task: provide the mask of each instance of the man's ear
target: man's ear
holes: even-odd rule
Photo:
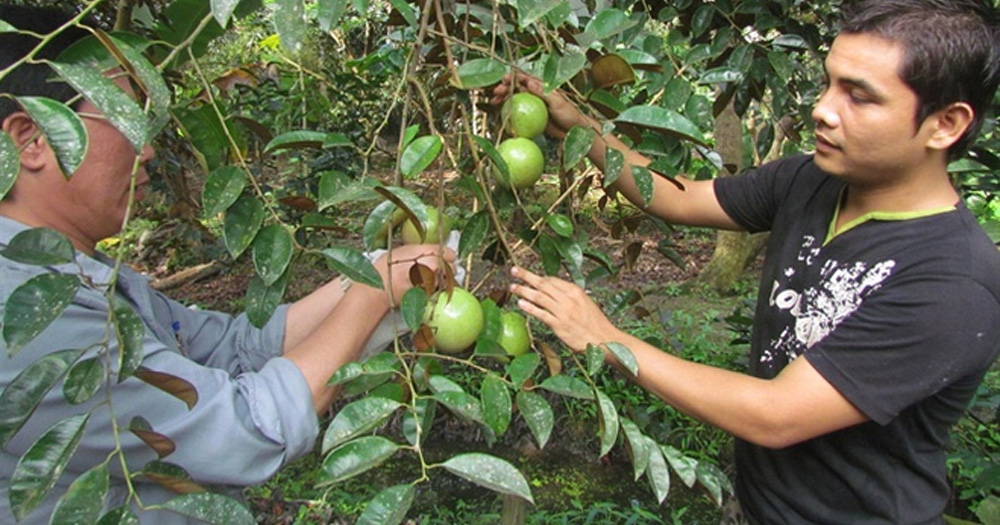
[[[40,129],[25,112],[16,112],[9,115],[2,123],[2,130],[9,135],[20,152],[20,162],[23,168],[30,170],[37,170],[44,166],[47,157],[46,153],[49,147]]]
[[[966,102],[955,102],[937,112],[929,117],[934,127],[926,145],[931,149],[947,150],[962,137],[972,124],[975,115],[973,109]]]

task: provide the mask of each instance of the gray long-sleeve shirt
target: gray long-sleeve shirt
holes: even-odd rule
[[[281,355],[286,309],[281,306],[264,329],[255,329],[245,317],[191,309],[150,288],[145,277],[122,267],[117,282],[118,296],[128,301],[146,324],[143,367],[180,377],[196,387],[199,402],[190,410],[182,401],[134,377],[119,383],[113,377],[110,398],[105,388],[85,404],[72,405],[64,399],[60,383],[48,393],[34,414],[0,453],[0,523],[14,523],[8,496],[11,476],[21,455],[53,424],[69,416],[91,412],[84,437],[65,472],[45,501],[21,523],[47,523],[57,500],[75,478],[106,459],[114,447],[112,419],[116,420],[129,471],[135,473],[157,456],[152,449],[126,429],[134,416],[144,417],[154,431],[169,437],[177,449],[162,460],[182,466],[195,481],[238,496],[240,488],[262,482],[288,461],[310,451],[319,432],[308,385],[297,368]],[[108,340],[108,301],[102,292],[83,287],[63,314],[48,328],[12,357],[0,337],[0,388],[6,388],[22,369],[46,354],[65,349],[88,349],[83,358],[95,356],[102,341]],[[44,273],[81,273],[97,284],[111,282],[111,262],[102,256],[91,257],[77,252],[76,263],[53,267],[30,266],[0,257],[0,314],[12,292],[29,278]],[[138,498],[144,506],[161,503],[177,495],[140,476],[135,481]],[[107,509],[121,505],[127,493],[117,459],[110,462],[112,482]],[[142,524],[188,523],[184,517],[164,511],[138,511]],[[0,247],[26,226],[0,216]],[[111,355],[118,358],[113,334],[110,338]]]

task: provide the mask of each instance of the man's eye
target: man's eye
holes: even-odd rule
[[[864,104],[872,102],[871,98],[867,94],[862,91],[858,90],[849,90],[848,94],[852,102],[860,104]]]

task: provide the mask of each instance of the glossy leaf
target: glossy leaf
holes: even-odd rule
[[[10,356],[14,355],[58,318],[71,302],[80,286],[80,282],[77,276],[60,274],[42,274],[31,278],[16,288],[7,299],[4,310],[2,332]]]
[[[633,165],[631,169],[634,182],[639,191],[642,202],[642,208],[648,207],[652,200],[654,195],[654,184],[651,172],[646,168],[641,166]]]
[[[74,173],[83,161],[88,149],[89,138],[84,124],[80,116],[65,104],[56,100],[44,97],[26,97],[15,97],[18,102],[41,129],[47,141],[52,148],[64,175],[68,178]]]
[[[509,426],[512,415],[512,399],[507,385],[495,374],[490,373],[484,378],[481,390],[481,401],[483,409],[484,420],[498,436],[503,435]]]
[[[238,258],[250,245],[262,226],[265,216],[264,204],[251,195],[242,195],[237,200],[226,212],[224,220],[223,231],[226,248],[234,259]]]
[[[44,397],[55,385],[74,361],[83,355],[84,349],[68,349],[47,354],[25,367],[7,386],[0,395],[0,448],[4,447],[30,417]]]
[[[651,442],[641,432],[637,425],[628,418],[622,417],[620,420],[621,427],[633,467],[634,480],[638,480],[645,472],[648,465],[649,457],[648,447]]]
[[[63,386],[63,397],[71,404],[80,404],[92,398],[100,389],[106,379],[106,368],[101,357],[92,357],[78,362],[70,368]]]
[[[140,523],[138,518],[129,505],[124,505],[111,510],[103,515],[96,523],[95,525],[139,525]]]
[[[570,80],[583,69],[587,62],[586,55],[581,51],[574,49],[568,49],[564,55],[558,55],[554,54],[549,56],[545,63],[543,77],[546,92],[558,88]]]
[[[199,398],[198,393],[194,386],[185,379],[167,373],[141,368],[135,372],[134,376],[139,379],[179,399],[185,403],[189,409],[193,408],[197,403]]]
[[[443,143],[440,137],[435,135],[426,135],[416,139],[405,148],[400,158],[399,167],[401,173],[406,177],[411,178],[421,173],[437,159],[443,147]]]
[[[176,446],[172,440],[165,436],[153,430],[149,423],[144,418],[136,416],[131,419],[129,426],[129,431],[134,435],[140,439],[156,452],[160,459],[168,456],[175,451]]]
[[[226,496],[209,492],[183,494],[168,501],[157,507],[195,519],[215,524],[236,525],[253,525],[257,523],[252,513],[240,502]]]
[[[598,345],[588,344],[584,354],[587,374],[591,376],[596,376],[604,365],[604,352]]]
[[[540,388],[562,395],[579,399],[590,400],[594,399],[593,392],[588,384],[580,379],[562,374],[564,375],[553,376],[548,378],[539,385]]]
[[[394,186],[382,186],[374,188],[374,191],[383,196],[394,204],[399,208],[404,210],[409,218],[415,218],[421,225],[420,231],[421,235],[425,232],[429,222],[427,207],[418,195],[412,191],[405,188]]]
[[[378,466],[394,454],[401,446],[384,437],[378,436],[366,436],[347,443],[331,451],[323,460],[321,475],[317,487],[340,482],[367,471]]]
[[[402,522],[413,503],[416,489],[411,484],[403,484],[383,489],[370,501],[357,521],[355,525],[396,525]]]
[[[563,169],[570,170],[576,167],[576,165],[586,157],[592,146],[595,139],[595,132],[591,128],[582,126],[575,126],[569,130],[565,139],[564,148]]]
[[[355,282],[379,289],[383,289],[383,282],[381,276],[364,254],[351,248],[343,247],[332,247],[323,250],[322,254],[327,258],[327,262],[343,275]]]
[[[240,0],[210,0],[211,10],[213,16],[220,26],[226,27]]]
[[[205,217],[212,217],[225,211],[239,199],[246,185],[247,179],[243,170],[235,166],[226,165],[216,168],[206,178],[202,195],[202,204]]]
[[[500,170],[500,176],[505,180],[509,180],[509,168],[503,158],[499,151],[491,142],[482,137],[474,135],[473,139],[479,147],[481,151],[487,155],[493,165],[494,169]]]
[[[428,435],[436,414],[437,402],[432,399],[422,398],[418,398],[414,403],[414,410],[408,410],[404,413],[402,423],[403,433],[408,443],[412,445],[416,445],[418,441],[423,442]]]
[[[458,256],[461,260],[466,257],[481,246],[489,235],[490,231],[490,217],[487,210],[481,210],[471,216],[461,231],[458,249]]]
[[[370,178],[360,181],[340,171],[331,170],[323,173],[320,178],[319,185],[317,209],[322,211],[332,206],[342,203],[374,199],[378,196],[373,192],[370,184],[366,183]]]
[[[10,506],[15,518],[19,521],[32,511],[45,497],[58,480],[76,449],[83,433],[90,414],[81,414],[66,418],[56,423],[40,436],[21,457],[10,478],[9,491]]]
[[[536,0],[534,1],[524,1],[514,2],[518,12],[518,24],[521,29],[529,27],[537,22],[564,2],[557,0]]]
[[[324,32],[329,31],[332,27],[336,26],[346,11],[347,7],[347,0],[318,0],[316,11],[316,15],[320,28]]]
[[[115,319],[115,327],[120,354],[119,359],[118,382],[123,381],[132,375],[139,367],[144,357],[143,341],[145,336],[145,324],[137,312],[129,304],[121,303],[114,309]]]
[[[493,85],[501,81],[503,77],[507,72],[507,68],[503,63],[491,58],[481,58],[467,61],[460,65],[457,70],[458,79],[459,83],[458,87],[462,89],[475,89]]]
[[[520,389],[528,379],[530,379],[540,364],[541,359],[536,353],[530,352],[517,357],[506,367],[506,371],[516,389]]]
[[[745,76],[741,71],[725,67],[711,69],[704,72],[699,75],[698,82],[702,84],[714,84],[737,83],[741,82]]]
[[[651,439],[646,437],[647,442],[648,460],[646,474],[658,502],[662,503],[669,493],[670,485],[670,473],[662,449]]]
[[[700,484],[708,491],[716,505],[722,507],[724,492],[728,490],[730,493],[729,481],[726,475],[716,465],[706,462],[698,462],[696,470],[697,478]]]
[[[326,430],[322,444],[322,452],[325,453],[360,435],[368,432],[379,426],[403,405],[390,399],[378,397],[367,397],[352,402],[340,409]]]
[[[435,393],[434,399],[454,413],[459,416],[472,421],[480,423],[485,423],[483,414],[483,410],[479,399],[463,391],[443,391]]]
[[[164,461],[158,460],[154,460],[147,463],[139,474],[145,477],[161,486],[179,494],[187,494],[202,493],[206,492],[206,488],[195,482],[187,471],[178,465]]]
[[[247,289],[245,299],[245,308],[248,318],[254,326],[261,328],[269,321],[284,297],[290,273],[286,272],[272,285],[267,285],[259,275],[253,275]]]
[[[618,361],[620,365],[630,372],[634,376],[638,376],[638,364],[634,355],[628,347],[616,342],[606,342],[605,346],[615,357]]]
[[[606,160],[604,168],[604,179],[603,184],[605,188],[611,187],[617,181],[621,174],[625,164],[625,156],[621,151],[607,146],[606,151]]]
[[[86,472],[73,481],[67,491],[59,499],[50,518],[50,523],[64,525],[93,525],[101,515],[109,488],[109,470],[104,462]]]
[[[519,412],[531,431],[538,443],[539,448],[544,448],[550,438],[555,422],[554,412],[546,399],[537,393],[529,391],[519,391],[516,396],[516,401]]]
[[[595,60],[591,66],[591,75],[595,88],[599,89],[603,89],[622,84],[630,84],[634,82],[636,77],[635,72],[629,62],[617,54],[608,54],[602,56]]]
[[[305,16],[305,0],[275,0],[274,22],[281,44],[292,56],[296,56],[302,51],[306,36],[306,30],[309,26]]]
[[[51,62],[51,67],[68,83],[98,108],[103,116],[109,120],[127,139],[132,145],[136,152],[140,152],[151,141],[152,135],[149,120],[137,103],[108,77],[104,76],[99,70],[87,65],[82,65]]]
[[[44,266],[66,264],[74,261],[76,252],[72,244],[64,234],[55,230],[47,228],[31,228],[17,233],[0,252],[0,256],[9,259],[26,264]]]
[[[617,410],[610,397],[602,391],[594,389],[595,394],[598,401],[597,406],[600,425],[599,438],[600,436],[600,457],[608,454],[617,440],[620,425]]]
[[[122,65],[129,73],[132,78],[133,83],[137,84],[146,96],[149,104],[149,114],[148,131],[150,140],[168,122],[170,115],[168,111],[171,100],[171,91],[157,68],[151,64],[142,51],[142,42],[136,42],[134,36],[124,34],[120,37],[106,33],[98,30],[95,34],[100,41],[115,57],[118,63]]]
[[[254,240],[252,251],[254,266],[257,273],[268,287],[273,285],[286,271],[293,255],[294,245],[294,239],[286,227],[280,224],[272,224],[262,228]]]
[[[533,504],[533,499],[527,482],[519,471],[506,461],[491,455],[480,453],[468,453],[454,456],[440,465],[450,472],[469,481],[497,492],[522,498]]]
[[[629,124],[672,136],[676,138],[691,141],[701,145],[707,145],[704,136],[694,123],[684,116],[674,111],[662,107],[641,105],[632,107],[623,112],[616,118],[615,122]]]
[[[422,324],[428,298],[426,291],[420,287],[413,287],[406,291],[401,299],[400,310],[401,314],[407,326],[412,332],[416,332]]]
[[[5,132],[0,132],[0,199],[3,199],[12,187],[18,176],[20,169],[20,153],[17,147],[9,135]]]

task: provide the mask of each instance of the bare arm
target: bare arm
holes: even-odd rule
[[[642,198],[632,175],[631,165],[645,166],[650,164],[650,159],[630,148],[613,134],[602,135],[600,123],[584,114],[557,90],[545,95],[541,80],[525,75],[517,75],[517,91],[528,91],[542,98],[546,102],[549,112],[549,123],[546,132],[553,137],[561,139],[575,126],[587,127],[595,131],[596,137],[587,157],[602,171],[606,162],[606,151],[608,147],[621,151],[625,156],[625,165],[614,187],[636,206],[653,215],[672,223],[735,230],[741,229],[723,210],[716,198],[711,180],[694,181],[683,177],[676,178],[684,189],[661,177],[654,176],[653,198],[648,207],[644,207]],[[493,91],[493,104],[500,104],[511,92],[511,79],[507,78]]]
[[[804,359],[797,359],[770,381],[731,371],[687,361],[667,353],[623,332],[613,325],[596,304],[577,285],[552,277],[541,277],[520,268],[514,268],[512,274],[524,283],[511,286],[512,292],[521,297],[517,306],[550,327],[558,337],[574,351],[584,351],[588,344],[619,342],[632,350],[639,364],[638,383],[663,400],[689,415],[717,426],[745,440],[767,447],[780,448],[866,421],[866,417],[828,382]]]

